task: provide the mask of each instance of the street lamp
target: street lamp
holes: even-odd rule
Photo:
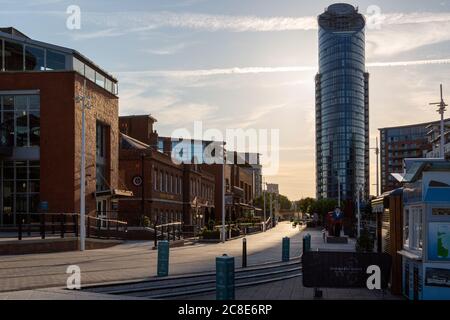
[[[379,159],[380,149],[378,143],[378,138],[376,138],[376,147],[374,148],[370,148],[371,150],[375,150],[376,158],[376,188],[377,188],[376,192],[377,198],[380,194],[379,187]]]
[[[85,240],[86,236],[85,221],[85,198],[86,178],[86,174],[85,170],[86,168],[86,156],[85,147],[86,143],[85,138],[85,109],[92,109],[91,101],[91,97],[87,95],[86,88],[86,79],[84,79],[83,90],[83,94],[75,96],[75,101],[79,103],[81,102],[82,120],[82,126],[81,157],[80,180],[80,251],[85,251]]]
[[[437,112],[441,115],[440,128],[440,158],[446,159],[445,158],[445,152],[444,148],[445,140],[445,129],[444,118],[444,114],[448,105],[444,102],[443,97],[443,88],[441,83],[440,88],[440,93],[441,101],[436,103],[430,103],[430,105],[437,106],[438,106]]]

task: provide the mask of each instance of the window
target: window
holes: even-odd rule
[[[162,191],[163,191],[163,173],[164,172],[160,171],[159,176],[159,180],[160,186],[159,190]]]
[[[108,190],[108,185],[109,175],[106,170],[107,166],[107,160],[108,156],[106,151],[107,135],[109,131],[107,126],[97,121],[96,126],[96,190],[99,191]]]
[[[26,46],[25,49],[25,70],[37,71],[41,71],[45,70],[45,57],[44,59],[45,54],[43,49],[41,48]]]
[[[174,193],[177,194],[178,194],[178,177],[176,176],[174,176],[174,187],[175,185],[174,189],[175,187]]]
[[[66,67],[66,59],[65,55],[51,50],[47,50],[47,64],[46,69],[49,70],[64,70]]]
[[[84,76],[85,74],[85,69],[84,71],[85,65],[81,61],[75,58],[73,58],[73,69],[79,73]]]
[[[12,225],[16,223],[15,212],[26,213],[36,213],[38,209],[40,185],[39,174],[40,169],[39,165],[39,161],[3,161],[1,164],[1,173],[3,178],[0,180],[3,202],[2,200],[3,209],[0,214],[0,225]],[[34,221],[34,216],[31,216],[32,221]]]
[[[0,96],[1,110],[0,139],[0,144],[3,146],[7,146],[11,147],[15,146],[22,147],[36,146],[40,145],[40,108],[39,95],[7,95],[3,96]]]
[[[20,44],[7,41],[5,41],[5,70],[8,71],[21,71],[24,69],[23,66],[23,46]]]
[[[95,82],[95,71],[87,65],[85,65],[85,77],[90,80],[90,81]]]
[[[405,209],[404,211],[403,222],[403,233],[404,245],[407,247],[409,247],[409,209]]]
[[[403,230],[404,240],[404,246],[410,249],[415,250],[422,250],[423,245],[422,222],[422,216],[423,212],[422,207],[412,207],[410,208],[406,208],[404,212],[404,223],[403,221],[404,226]]]
[[[105,77],[99,73],[97,71],[96,74],[96,78],[95,80],[96,84],[103,88],[105,87]]]
[[[156,169],[154,169],[154,178],[153,176],[154,190],[157,191],[158,189],[158,170]]]

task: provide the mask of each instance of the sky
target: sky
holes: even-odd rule
[[[76,49],[119,78],[120,115],[151,114],[158,120],[156,128],[161,135],[171,135],[175,129],[184,128],[193,131],[195,121],[201,121],[204,129],[218,129],[225,133],[225,129],[279,130],[279,168],[266,177],[267,182],[280,184],[280,191],[292,200],[315,195],[315,162],[314,76],[318,69],[318,45],[317,18],[332,1],[314,0],[135,0],[128,1],[106,0],[87,1],[60,0],[0,0],[0,25],[14,27],[34,39]],[[450,0],[390,0],[368,1],[348,1],[358,7],[360,12],[366,15],[368,26],[366,30],[366,57],[367,69],[370,73],[370,147],[375,147],[378,128],[437,120],[439,116],[427,103],[439,100],[439,83],[450,95]],[[68,28],[66,23],[69,16],[66,9],[73,4],[80,8],[80,29]],[[375,154],[371,151],[371,183],[375,183]],[[372,195],[376,192],[372,184]]]

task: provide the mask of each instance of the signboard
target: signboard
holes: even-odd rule
[[[428,236],[428,256],[429,260],[440,261],[450,261],[450,223],[438,222],[429,223]]]
[[[450,208],[432,208],[432,215],[435,216],[450,216]]]
[[[428,268],[426,268],[425,283],[426,286],[450,288],[450,269]]]
[[[377,266],[380,268],[381,288],[387,288],[390,276],[391,264],[391,256],[385,253],[365,253],[343,252],[327,252],[323,251],[313,252],[304,252],[302,257],[303,273],[303,286],[318,288],[322,287],[333,288],[367,288],[367,280],[373,273],[368,271],[369,266]]]
[[[41,201],[39,204],[39,209],[43,212],[47,212],[49,209],[49,205],[47,201]]]
[[[233,205],[233,195],[225,195],[225,204],[228,205]]]

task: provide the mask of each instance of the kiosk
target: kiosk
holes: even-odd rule
[[[443,159],[405,159],[405,173],[392,175],[403,184],[403,248],[397,252],[403,257],[402,268],[402,293],[410,300],[450,300],[450,162]]]

